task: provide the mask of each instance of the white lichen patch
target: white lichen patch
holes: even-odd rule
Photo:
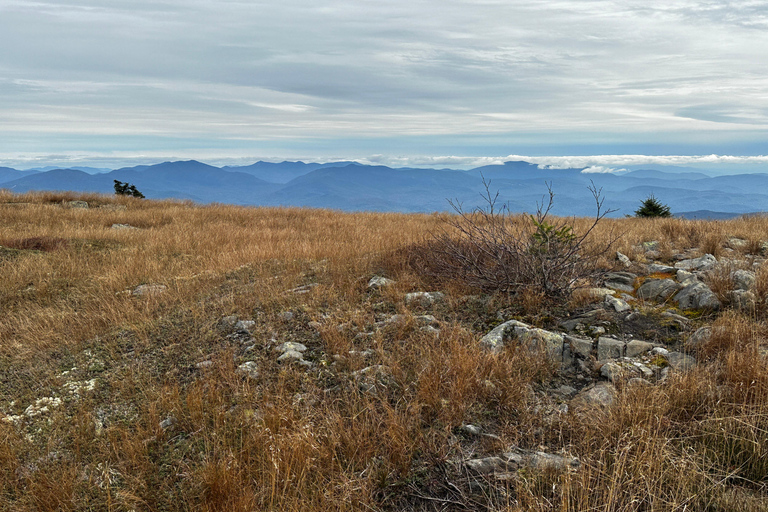
[[[96,378],[85,381],[73,381],[65,383],[62,387],[71,395],[77,397],[81,396],[84,392],[93,391],[96,385],[97,380]]]

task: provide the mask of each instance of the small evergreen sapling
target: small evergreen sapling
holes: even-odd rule
[[[123,195],[132,196],[138,198],[146,198],[134,185],[127,182],[124,183],[114,179],[114,189],[116,195]]]
[[[643,218],[661,217],[662,218],[671,217],[670,206],[665,205],[655,198],[653,194],[652,194],[643,201],[640,208],[635,211],[635,216]]]

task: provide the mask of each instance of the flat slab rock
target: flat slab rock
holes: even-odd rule
[[[464,462],[465,466],[476,473],[485,474],[496,474],[513,472],[523,468],[528,468],[540,470],[554,470],[561,471],[578,469],[580,465],[579,459],[574,457],[566,457],[539,451],[527,450],[516,447],[512,447],[501,455],[468,460]]]

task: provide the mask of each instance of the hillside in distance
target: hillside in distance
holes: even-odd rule
[[[86,172],[90,168],[34,170],[23,171],[0,167],[0,187],[18,193],[39,190],[112,193],[114,180],[132,183],[150,199],[175,198],[204,203],[218,202],[242,205],[315,207],[351,211],[429,212],[452,210],[451,202],[466,210],[489,206],[483,195],[498,193],[497,207],[504,203],[513,212],[534,211],[546,196],[548,184],[555,194],[553,214],[587,216],[595,214],[595,202],[589,187],[593,185],[601,190],[605,208],[613,210],[612,216],[632,214],[642,200],[652,194],[682,216],[693,212],[700,218],[724,218],[768,210],[768,174],[761,173],[713,176],[690,169],[638,169],[623,173],[591,173],[581,169],[542,168],[527,162],[508,162],[466,170],[405,168],[365,165],[349,161],[322,163],[288,162],[257,162],[248,166],[215,167],[195,160],[123,168],[101,173]]]

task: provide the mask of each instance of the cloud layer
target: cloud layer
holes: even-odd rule
[[[290,157],[319,153],[357,158],[377,152],[411,156],[449,154],[444,147],[411,148],[402,139],[409,137],[437,137],[443,147],[456,140],[466,154],[490,153],[472,148],[486,138],[498,138],[493,155],[545,147],[556,139],[560,144],[610,143],[617,147],[641,142],[703,145],[725,139],[764,140],[768,127],[768,58],[768,2],[760,1],[569,1],[349,0],[265,2],[182,0],[77,0],[53,1],[1,0],[0,9],[0,158],[32,157],[70,150],[86,154],[213,154],[244,153]]]

